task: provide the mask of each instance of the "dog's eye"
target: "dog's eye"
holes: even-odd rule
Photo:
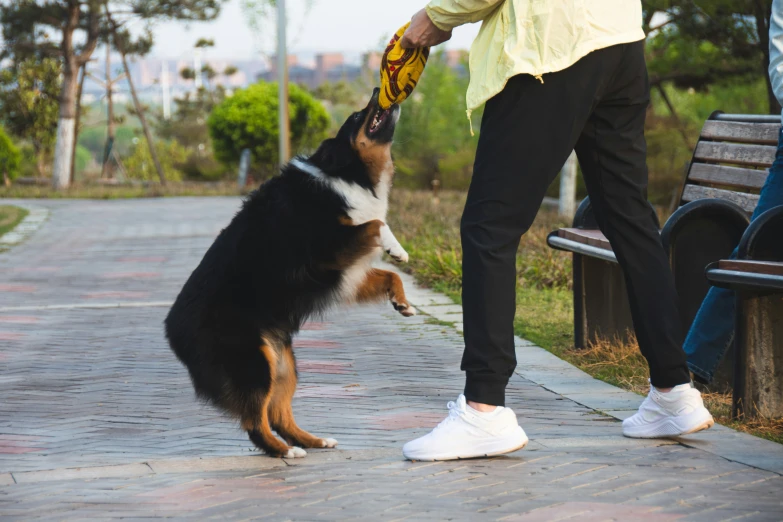
[[[361,118],[361,113],[356,113],[354,116],[354,120],[357,121],[359,121]]]

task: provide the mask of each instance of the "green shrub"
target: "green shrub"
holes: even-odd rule
[[[4,180],[13,180],[18,176],[21,159],[21,153],[2,127],[0,127],[0,178]]]
[[[207,121],[216,159],[234,168],[239,162],[242,150],[249,148],[252,153],[251,170],[267,175],[272,173],[278,163],[278,107],[277,84],[261,82],[237,91],[215,108]],[[326,137],[326,132],[330,124],[329,115],[323,106],[310,95],[297,86],[292,84],[289,93],[289,107],[292,153],[298,153],[313,149]]]
[[[217,161],[210,155],[201,156],[197,154],[191,154],[184,163],[179,168],[187,178],[196,181],[216,181],[227,178],[231,175],[231,171],[224,165]]]
[[[155,146],[166,180],[171,181],[181,181],[183,176],[180,166],[187,161],[188,155],[187,150],[176,142],[177,141],[157,141]],[[143,137],[138,141],[131,155],[124,162],[129,178],[134,179],[152,181],[157,181],[159,178],[146,141]]]
[[[76,149],[75,162],[75,172],[80,174],[84,172],[88,167],[93,158],[92,154],[83,146],[79,145]]]

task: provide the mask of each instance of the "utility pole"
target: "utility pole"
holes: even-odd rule
[[[290,133],[288,87],[288,69],[286,35],[286,26],[287,22],[286,13],[285,0],[277,0],[277,9],[278,21],[277,34],[278,38],[277,47],[277,69],[279,108],[279,161],[280,167],[290,159]]]
[[[170,85],[169,70],[167,60],[162,60],[161,81],[163,113],[164,120],[169,120],[171,117],[171,96]]]
[[[572,220],[576,211],[576,190],[577,168],[577,158],[575,152],[572,152],[561,171],[559,202],[559,215]]]

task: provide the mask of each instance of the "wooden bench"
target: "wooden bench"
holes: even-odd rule
[[[705,123],[681,188],[678,208],[662,228],[662,241],[669,256],[680,300],[680,313],[684,328],[689,327],[709,287],[709,283],[704,276],[704,269],[709,264],[729,256],[740,240],[758,200],[758,192],[765,182],[768,169],[774,161],[780,125],[780,116],[724,114],[717,110]],[[579,206],[572,227],[551,232],[547,242],[552,248],[573,252],[573,275],[575,346],[580,349],[598,337],[626,337],[633,329],[624,278],[608,241],[598,228],[590,203],[587,197]]]
[[[759,415],[776,418],[783,418],[783,205],[766,212],[760,216],[749,226],[741,240],[737,260],[721,260],[708,266],[706,271],[707,279],[714,285],[735,290],[737,298],[734,355],[733,417],[754,417]]]

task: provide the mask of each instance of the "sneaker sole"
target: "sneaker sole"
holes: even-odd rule
[[[696,433],[711,428],[714,424],[714,420],[707,410],[703,408],[683,417],[673,417],[662,419],[656,423],[651,424],[641,427],[634,427],[629,429],[623,428],[623,435],[630,438],[671,438]]]
[[[522,435],[525,439],[522,441],[515,441],[513,446],[501,449],[502,450],[493,450],[472,454],[464,454],[455,456],[447,455],[432,457],[413,457],[404,455],[408,460],[415,461],[431,462],[438,461],[462,460],[469,459],[487,458],[506,454],[521,450],[528,444],[529,440],[523,431]]]

